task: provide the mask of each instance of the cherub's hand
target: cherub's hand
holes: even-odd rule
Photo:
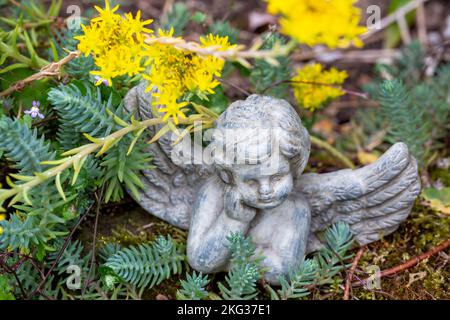
[[[248,223],[252,221],[256,214],[256,209],[250,207],[244,204],[239,193],[232,189],[232,187],[228,187],[225,191],[224,205],[226,214],[229,218],[243,222],[247,222]]]

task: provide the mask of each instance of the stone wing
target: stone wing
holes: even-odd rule
[[[308,251],[314,251],[321,247],[321,243],[316,236],[330,225],[338,221],[344,221],[348,223],[358,243],[362,245],[378,240],[381,236],[393,233],[408,216],[411,211],[414,202],[420,191],[421,186],[416,161],[410,154],[407,147],[404,143],[396,143],[381,157],[375,162],[359,169],[353,170],[348,169],[326,174],[305,174],[296,182],[296,190],[307,197],[312,211],[311,233],[308,245]]]
[[[156,169],[146,170],[142,172],[142,181],[145,187],[140,193],[140,199],[135,199],[145,210],[159,218],[171,224],[183,229],[188,229],[194,201],[199,190],[207,178],[213,174],[213,168],[204,165],[192,164],[176,164],[172,161],[171,154],[174,148],[168,133],[152,144],[150,144],[147,151],[153,155],[153,163]],[[150,107],[151,103],[151,94],[145,92],[145,83],[142,83],[130,90],[125,98],[125,107],[126,111],[143,120],[153,118]],[[149,128],[152,137],[162,126]]]

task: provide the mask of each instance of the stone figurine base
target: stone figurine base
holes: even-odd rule
[[[257,248],[257,253],[265,256],[263,264],[270,270],[265,274],[266,280],[272,284],[278,284],[279,276],[286,275],[290,267],[302,261],[307,253],[319,249],[322,244],[316,235],[338,221],[346,221],[360,246],[367,244],[395,231],[409,215],[414,202],[420,191],[420,183],[416,161],[410,154],[406,145],[402,143],[394,144],[377,162],[355,170],[344,170],[323,174],[302,174],[310,153],[309,135],[293,107],[286,101],[267,96],[253,95],[244,100],[232,103],[218,119],[208,147],[209,152],[203,163],[194,162],[194,156],[185,150],[203,150],[200,143],[186,140],[172,148],[172,139],[167,135],[148,147],[153,156],[156,169],[143,172],[142,180],[145,186],[138,201],[143,208],[152,214],[182,229],[189,229],[187,251],[188,261],[193,268],[204,273],[227,271],[230,258],[226,237],[232,232],[239,232],[251,237]],[[144,92],[145,84],[132,88],[125,100],[125,107],[142,119],[151,119],[151,94]],[[153,134],[160,128],[150,128]]]

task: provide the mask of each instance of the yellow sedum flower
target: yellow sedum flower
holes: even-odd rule
[[[301,43],[311,46],[319,44],[324,44],[331,48],[343,47],[347,47],[352,44],[360,48],[364,44],[358,37],[366,31],[366,28],[358,25],[361,17],[361,10],[353,5],[358,1],[356,0],[268,0],[268,6],[267,11],[272,14],[281,14],[279,22],[281,27],[281,32],[295,39]]]
[[[220,84],[217,78],[221,77],[225,61],[221,58],[215,57],[213,52],[224,51],[237,46],[228,43],[228,37],[222,37],[209,34],[200,38],[200,47],[205,48],[211,48],[211,55],[199,55],[186,50],[177,48],[170,44],[155,42],[150,45],[145,43],[145,39],[152,36],[153,30],[144,27],[152,22],[152,20],[141,21],[141,14],[139,10],[134,18],[130,12],[122,16],[116,13],[118,6],[111,8],[108,0],[105,1],[105,8],[95,7],[100,15],[92,20],[89,26],[82,26],[83,35],[74,38],[79,39],[78,50],[87,55],[92,54],[96,65],[99,69],[90,72],[97,78],[96,85],[107,82],[110,86],[114,77],[125,75],[132,76],[140,74],[150,82],[146,91],[151,91],[154,98],[153,104],[157,105],[159,111],[165,113],[162,119],[167,120],[172,117],[174,122],[178,124],[178,117],[185,118],[187,102],[179,102],[189,94],[194,94],[203,99],[207,99],[207,94],[213,94],[216,87]],[[158,30],[158,38],[173,38],[174,29],[166,30]]]
[[[336,98],[345,94],[340,85],[345,81],[348,76],[346,72],[332,68],[327,71],[323,70],[322,65],[316,63],[297,70],[297,74],[291,79],[295,98],[300,105],[309,110],[313,111],[323,106],[327,103]]]
[[[118,5],[111,9],[108,0],[105,0],[105,9],[95,6],[96,10],[99,12],[99,16],[91,20],[89,27],[82,25],[83,35],[75,37],[79,42],[78,49],[87,56],[92,53],[95,63],[100,69],[90,72],[98,77],[97,85],[101,84],[105,79],[110,85],[112,82],[112,78],[123,75],[127,75],[132,76],[138,74],[144,70],[142,64],[145,52],[145,47],[143,34],[151,34],[153,31],[144,27],[152,22],[152,20],[140,21],[141,14],[139,10],[134,18],[130,12],[124,17],[114,12],[118,11]]]
[[[185,117],[183,108],[188,104],[178,102],[186,93],[193,93],[202,98],[206,98],[207,94],[215,94],[214,88],[220,84],[216,77],[220,77],[225,63],[223,59],[212,56],[202,56],[178,49],[166,44],[154,43],[146,49],[146,56],[148,57],[149,73],[142,76],[150,82],[147,91],[152,91],[155,98],[154,104],[160,106],[159,111],[166,113],[163,119],[173,118],[174,122],[178,124],[177,116]],[[212,46],[219,50],[226,50],[234,46],[229,43],[227,37],[214,36],[211,34],[200,38],[202,47],[207,48]],[[173,29],[167,31],[159,30],[158,37],[173,37]]]
[[[218,47],[221,51],[225,51],[236,47],[236,45],[231,45],[228,41],[228,36],[224,37],[221,37],[217,35],[215,36],[212,34],[208,34],[208,35],[204,37],[200,37],[200,42],[203,48],[212,47]]]
[[[4,214],[0,214],[0,221],[2,221],[6,219],[6,215]],[[4,228],[0,226],[0,235],[3,234],[4,229],[2,229]]]
[[[182,103],[176,102],[178,98],[174,91],[169,90],[166,92],[156,93],[152,94],[158,99],[152,104],[159,106],[158,112],[165,112],[163,119],[165,121],[172,117],[175,124],[179,124],[178,117],[186,119],[184,112],[187,110],[182,108],[189,104],[186,102],[180,102]]]
[[[215,93],[213,89],[220,84],[217,80],[213,78],[212,74],[205,68],[199,68],[193,71],[186,80],[186,86],[191,92],[195,92],[196,90],[210,94],[214,94]]]
[[[128,35],[131,37],[136,36],[139,42],[143,42],[144,38],[143,37],[143,33],[150,34],[154,31],[145,27],[145,25],[151,24],[152,20],[141,21],[141,12],[142,11],[138,10],[135,18],[133,18],[132,13],[127,13],[126,12],[125,17],[127,21],[128,29]]]

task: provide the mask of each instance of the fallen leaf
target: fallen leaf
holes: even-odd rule
[[[364,165],[372,163],[376,161],[379,157],[377,154],[369,152],[363,151],[365,150],[360,150],[359,152],[358,150],[357,157],[359,162]]]
[[[410,287],[410,285],[417,281],[424,279],[426,277],[427,273],[426,271],[421,271],[423,272],[414,273],[410,273],[409,276],[409,281],[406,287]]]
[[[249,28],[252,32],[253,31],[257,29],[266,25],[275,24],[277,20],[276,17],[266,13],[253,11],[249,13],[248,20]]]
[[[428,204],[433,210],[441,212],[445,214],[450,214],[450,187],[446,187],[441,189],[429,188],[422,190],[422,196],[428,203]]]
[[[333,144],[335,140],[334,126],[334,122],[328,119],[322,119],[324,120],[317,121],[313,126],[312,130],[317,133],[324,137],[329,144]]]

